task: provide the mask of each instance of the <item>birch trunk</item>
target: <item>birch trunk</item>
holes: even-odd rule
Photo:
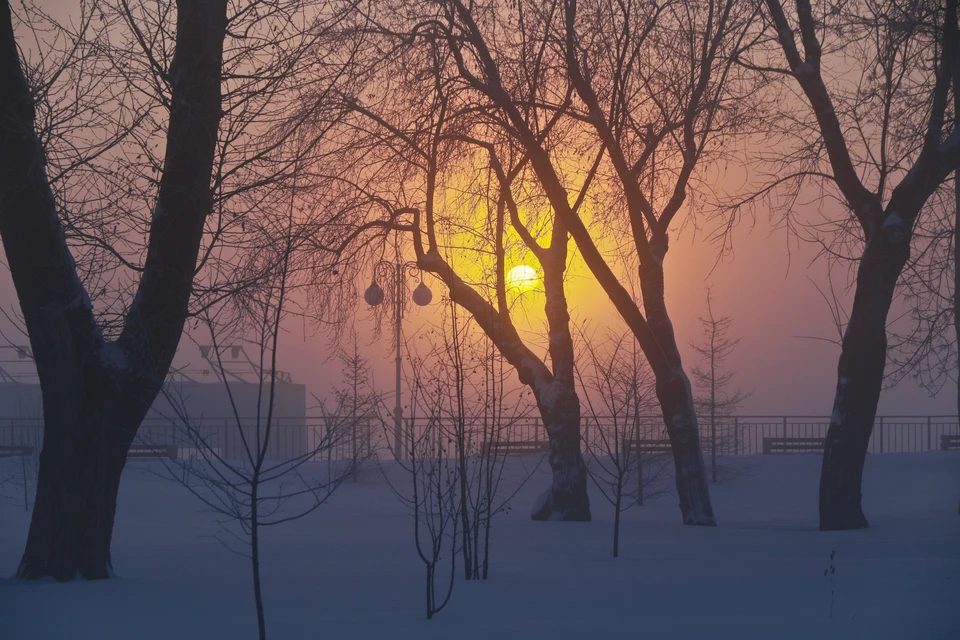
[[[589,521],[591,517],[587,489],[587,474],[580,450],[580,406],[573,377],[573,347],[565,298],[562,291],[562,270],[555,267],[563,264],[563,256],[554,256],[553,265],[545,259],[545,286],[548,290],[545,310],[549,325],[552,370],[526,346],[510,319],[504,293],[500,290],[500,311],[462,280],[436,250],[424,252],[416,234],[414,240],[420,267],[438,276],[447,286],[452,300],[470,313],[479,326],[516,371],[520,382],[533,391],[549,443],[549,462],[552,473],[551,485],[538,499],[531,512],[533,520],[572,521]]]
[[[656,391],[673,453],[676,486],[682,518],[685,525],[716,526],[699,438],[699,428],[691,385],[683,367],[673,328],[665,303],[663,261],[667,248],[665,239],[651,247],[654,257],[640,269],[640,280],[643,303],[649,329],[655,338],[669,366],[667,371],[655,369]]]
[[[707,526],[717,526],[709,495],[709,489],[699,441],[697,417],[694,408],[691,386],[685,373],[679,368],[669,380],[656,380],[656,390],[673,454],[676,486],[684,525]]]
[[[549,440],[549,463],[552,473],[551,485],[534,506],[531,516],[534,521],[591,521],[591,515],[587,487],[587,471],[581,454],[580,415],[579,399],[574,389],[561,387],[555,381],[546,389],[534,390],[542,418]]]
[[[552,380],[547,384],[535,381],[533,388],[550,443],[549,461],[553,477],[551,487],[534,509],[532,516],[533,520],[591,521],[591,515],[587,489],[587,471],[581,453],[581,408],[576,389],[574,369],[575,353],[570,327],[570,318],[564,283],[566,269],[568,237],[566,227],[561,220],[554,220],[550,250],[540,252],[545,298],[544,310],[548,325]]]

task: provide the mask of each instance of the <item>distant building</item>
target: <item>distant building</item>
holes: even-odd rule
[[[138,439],[144,443],[177,444],[183,448],[186,455],[204,445],[226,459],[238,460],[246,458],[245,439],[250,447],[266,436],[270,387],[269,380],[262,384],[235,380],[225,383],[219,380],[208,382],[171,380],[151,408],[138,433]],[[291,382],[276,382],[274,390],[274,403],[266,458],[272,459],[288,459],[305,455],[308,449],[306,418],[306,386]]]
[[[206,446],[224,459],[239,460],[246,458],[245,439],[250,447],[266,436],[266,423],[269,412],[270,380],[259,381],[258,369],[241,346],[222,347],[219,361],[211,349],[200,349],[210,368],[177,371],[170,377],[142,423],[136,441],[145,444],[177,444],[181,456],[197,455],[201,447]],[[40,448],[43,421],[41,392],[27,347],[19,347],[13,360],[0,357],[0,444],[26,444]],[[313,439],[308,437],[306,422],[306,386],[292,382],[288,374],[279,371],[274,386],[274,397],[270,436],[266,458],[271,459],[289,459],[306,455]]]

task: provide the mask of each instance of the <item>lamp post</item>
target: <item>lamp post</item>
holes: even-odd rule
[[[426,306],[432,301],[432,292],[422,281],[422,271],[415,262],[410,261],[394,263],[382,260],[374,264],[372,282],[363,295],[365,300],[370,306],[377,306],[383,303],[385,297],[383,288],[378,284],[378,278],[383,280],[394,292],[392,300],[394,306],[395,338],[396,387],[394,417],[394,451],[398,458],[402,458],[402,405],[401,400],[402,370],[401,332],[407,273],[414,272],[420,277],[420,282],[413,292],[412,299],[419,306]]]

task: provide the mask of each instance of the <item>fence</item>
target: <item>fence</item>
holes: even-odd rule
[[[241,460],[246,458],[246,445],[253,446],[265,432],[263,420],[258,431],[256,419],[242,417],[238,425],[236,418],[206,418],[195,421],[189,428],[165,418],[147,418],[141,424],[133,444],[144,445],[177,446],[179,458],[200,456],[200,450],[205,449],[228,460]],[[292,459],[306,455],[312,450],[311,429],[306,426],[304,417],[294,418],[276,418],[272,425],[266,455],[267,460]],[[39,451],[43,441],[43,425],[41,421],[22,419],[0,419],[0,445],[28,445]]]
[[[718,452],[727,455],[749,455],[763,452],[763,438],[825,438],[830,418],[811,416],[738,416],[730,418],[724,418],[717,421],[718,440],[722,439],[723,447],[718,446]],[[940,448],[940,435],[959,433],[957,416],[878,416],[875,420],[872,434],[868,446],[868,452],[873,454],[929,451]],[[709,436],[709,425],[700,420],[701,440],[705,449]]]
[[[274,419],[267,459],[291,459],[316,452],[315,459],[333,460],[386,453],[393,442],[393,418],[376,418],[353,421],[317,416]],[[244,438],[253,443],[257,436],[255,420],[241,418],[242,434],[234,418],[203,418],[190,431],[165,419],[146,419],[138,431],[135,444],[177,445],[181,456],[197,455],[200,447],[208,447],[224,458],[236,460],[245,458]],[[750,455],[763,453],[763,438],[825,438],[830,419],[816,416],[733,416],[716,420],[716,450],[719,455]],[[941,435],[960,435],[956,416],[878,416],[867,448],[870,453],[922,452],[939,449]],[[39,451],[42,443],[42,421],[0,418],[0,445],[28,445]],[[524,417],[503,423],[499,435],[500,440],[541,442],[547,437],[538,418]],[[584,416],[581,426],[584,452],[602,453],[603,436],[609,436],[615,428],[613,418],[601,416],[596,419]],[[640,439],[666,438],[661,416],[639,416],[632,428]],[[470,447],[478,450],[490,430],[482,417],[467,419],[465,429]],[[410,442],[437,425],[424,420],[407,421],[404,426],[403,454],[409,450]],[[711,451],[710,425],[708,419],[700,419],[701,445],[705,455]]]
[[[721,455],[750,455],[763,453],[763,438],[825,438],[830,421],[828,417],[814,416],[732,416],[715,419],[717,453]],[[959,435],[957,416],[877,416],[868,446],[869,453],[919,452],[940,449],[940,435]],[[663,439],[667,437],[662,416],[637,416],[636,424],[617,428],[610,416],[583,417],[581,427],[584,451],[599,452],[603,446],[601,437],[617,430],[638,439]],[[542,424],[537,418],[524,418],[513,422],[505,439],[517,441],[541,441],[547,439]],[[699,421],[701,445],[705,453],[710,451],[711,435],[709,418],[701,417]],[[422,433],[423,425],[416,424],[413,434]]]

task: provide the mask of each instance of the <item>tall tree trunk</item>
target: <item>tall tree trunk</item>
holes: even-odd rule
[[[699,438],[699,428],[691,385],[683,367],[673,328],[665,305],[663,260],[667,250],[666,238],[658,244],[651,242],[652,254],[657,257],[641,267],[640,280],[643,302],[649,327],[669,365],[668,372],[654,370],[657,396],[672,449],[675,469],[675,481],[684,525],[716,526]]]
[[[822,48],[810,2],[796,2],[802,52],[780,0],[765,0],[788,65],[813,109],[834,180],[853,216],[857,217],[865,242],[858,269],[855,298],[849,321],[843,337],[835,399],[825,444],[820,486],[820,530],[858,529],[869,526],[861,506],[862,472],[882,385],[886,355],[886,321],[897,280],[910,255],[911,232],[926,202],[960,163],[960,132],[954,131],[944,138],[944,124],[950,89],[958,69],[957,1],[947,0],[943,15],[941,47],[932,49],[936,78],[930,94],[931,107],[921,146],[913,164],[891,192],[886,208],[881,204],[886,193],[882,181],[875,193],[861,182],[861,167],[851,157],[843,126],[821,71]]]
[[[849,321],[843,337],[835,399],[825,444],[819,492],[820,530],[841,530],[867,528],[868,523],[861,506],[862,474],[883,381],[887,347],[886,320],[898,278],[909,256],[909,237],[889,238],[887,233],[879,232],[867,241],[858,270],[856,291]]]
[[[108,578],[111,566],[110,545],[120,474],[124,464],[126,451],[120,442],[111,441],[99,427],[100,419],[88,419],[57,424],[47,421],[47,429],[58,432],[68,429],[73,432],[73,438],[50,438],[51,444],[60,446],[45,446],[42,452],[35,505],[28,541],[18,572],[18,577],[27,578],[50,576],[62,581],[79,576],[88,579]],[[86,411],[90,417],[94,412]]]
[[[533,391],[549,442],[549,462],[552,473],[551,485],[538,499],[531,512],[532,519],[542,521],[589,521],[591,516],[587,491],[587,473],[580,449],[580,405],[575,386],[573,342],[569,327],[570,319],[563,284],[567,253],[567,235],[563,225],[556,221],[552,234],[552,247],[535,249],[543,269],[545,297],[544,309],[548,324],[551,369],[525,345],[510,318],[505,289],[500,281],[497,288],[498,309],[462,280],[434,247],[425,253],[419,235],[414,234],[414,245],[420,267],[438,276],[448,287],[451,300],[468,311],[504,357],[517,371],[519,381]],[[504,253],[502,244],[497,245],[498,273],[504,274]],[[502,206],[498,213],[497,233],[498,243],[503,239]]]
[[[131,402],[115,402],[119,388],[107,373],[90,375],[86,382],[73,387],[64,387],[53,393],[44,392],[45,430],[39,468],[36,498],[26,546],[17,573],[18,577],[30,579],[50,576],[61,581],[82,577],[86,579],[105,579],[112,573],[110,547],[120,480],[130,443],[147,407],[142,402],[135,415],[130,415]]]
[[[0,233],[33,351],[43,396],[45,432],[40,460],[37,495],[25,550],[17,574],[21,578],[104,579],[112,572],[110,548],[119,485],[127,451],[146,412],[160,390],[175,353],[185,321],[204,224],[212,204],[210,182],[221,111],[220,83],[222,48],[226,26],[226,1],[179,0],[175,53],[169,72],[172,87],[166,154],[142,277],[117,341],[104,340],[65,239],[46,171],[46,158],[34,128],[34,110],[31,94],[20,65],[8,1],[0,5],[0,134]]]
[[[669,380],[656,380],[656,391],[673,453],[675,480],[683,522],[687,525],[706,526],[717,526],[709,495],[709,489],[699,441],[697,417],[694,407],[691,386],[685,373],[678,369]]]
[[[562,387],[555,381],[545,389],[534,389],[540,411],[549,440],[549,462],[552,473],[551,486],[544,492],[531,513],[532,519],[540,521],[591,521],[591,515],[587,487],[587,471],[581,454],[580,417],[580,404],[575,389]]]
[[[512,134],[528,155],[529,161],[556,215],[554,230],[573,237],[584,261],[634,335],[654,371],[660,400],[674,453],[677,483],[684,524],[715,526],[699,442],[689,383],[683,370],[663,300],[662,260],[666,250],[666,229],[675,210],[662,219],[664,229],[655,230],[663,244],[653,258],[644,247],[638,254],[643,264],[641,279],[645,308],[650,312],[650,306],[661,311],[658,319],[663,325],[659,332],[652,327],[656,319],[644,317],[632,296],[623,286],[594,241],[578,211],[579,205],[571,206],[570,192],[559,174],[540,132],[531,127],[525,112],[512,98],[509,90],[503,86],[496,56],[492,54],[467,4],[457,1],[453,5],[464,26],[465,37],[476,50],[476,61],[484,71],[482,82],[468,70],[458,46],[451,47],[462,75],[487,95],[495,106],[503,111],[513,128]],[[599,100],[581,70],[579,53],[575,41],[575,3],[564,3],[567,23],[566,46],[567,67],[578,94],[587,105],[607,153],[622,154],[618,140],[604,124],[610,119],[599,107]],[[623,184],[635,244],[645,245],[647,240],[641,202],[645,202],[632,169],[628,169],[625,161],[614,162]],[[648,267],[653,268],[656,293],[652,302],[648,301],[644,280],[649,278]],[[694,165],[685,163],[683,171],[688,177]],[[671,198],[671,205],[678,208],[683,198]],[[684,155],[697,156],[695,149],[687,148]],[[551,359],[554,354],[554,335],[551,329]],[[542,256],[538,256],[544,266],[545,279],[549,273]],[[664,344],[659,344],[662,335],[670,339]],[[677,195],[684,191],[679,182]],[[671,349],[677,356],[671,359]]]
[[[587,487],[587,471],[581,453],[581,408],[576,389],[574,367],[575,356],[564,282],[566,267],[568,238],[565,225],[557,219],[552,230],[551,248],[539,256],[542,268],[545,299],[544,309],[549,331],[549,350],[553,379],[547,384],[535,382],[532,386],[549,439],[550,446],[549,461],[554,477],[551,486],[531,513],[533,520],[590,521],[591,515]]]

